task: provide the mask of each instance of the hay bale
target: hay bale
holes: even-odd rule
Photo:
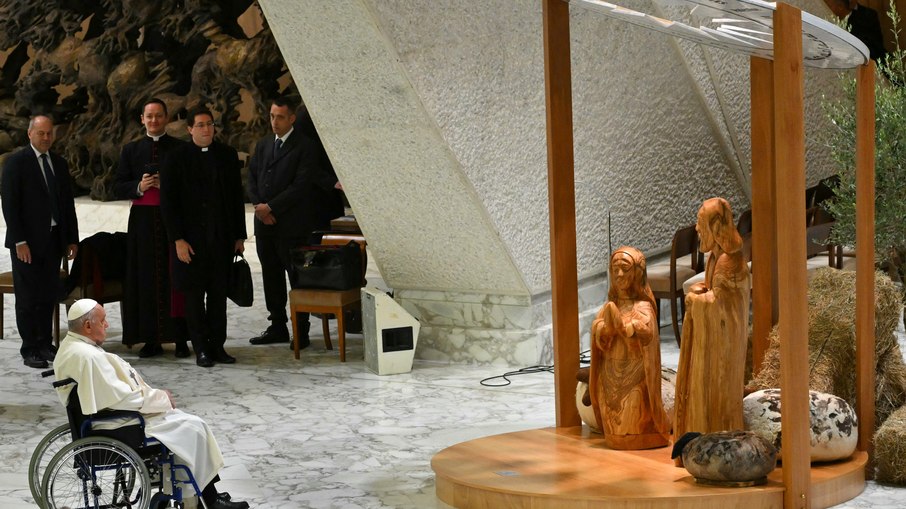
[[[810,282],[808,290],[809,364],[809,389],[816,391],[837,395],[855,407],[855,295],[855,273],[839,271],[831,268],[818,269]],[[876,425],[880,425],[893,411],[906,404],[906,366],[894,332],[897,326],[902,305],[900,293],[888,276],[881,272],[875,272],[875,307],[876,319],[875,332],[876,356]],[[771,331],[768,348],[761,371],[746,387],[747,392],[780,387],[780,349],[777,327]]]
[[[876,468],[876,480],[880,482],[902,485],[906,485],[906,407],[901,407],[893,412],[877,431],[874,437]]]

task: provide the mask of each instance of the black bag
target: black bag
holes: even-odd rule
[[[291,268],[291,285],[293,289],[318,289],[345,290],[362,287],[362,255],[360,245],[355,241],[351,241],[347,244],[342,246],[327,245],[305,246],[292,251]]]
[[[241,307],[251,307],[253,304],[253,287],[250,267],[242,254],[237,252],[231,265],[228,285],[227,296],[237,305]]]

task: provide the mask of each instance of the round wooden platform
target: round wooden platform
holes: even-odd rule
[[[432,467],[436,475],[436,494],[442,501],[459,509],[486,508],[564,509],[571,508],[668,509],[723,509],[728,507],[783,508],[782,468],[772,471],[767,485],[745,488],[714,487],[697,484],[685,469],[676,467],[670,457],[671,447],[642,451],[618,451],[605,448],[601,435],[589,433],[586,427],[540,429],[492,436],[461,443],[443,450],[432,458]],[[811,470],[811,507],[816,509],[832,506],[854,498],[864,490],[864,469],[868,455],[858,451],[849,460],[813,466]]]

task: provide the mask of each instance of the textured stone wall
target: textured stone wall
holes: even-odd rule
[[[495,295],[529,295],[537,304],[550,285],[541,0],[339,0],[328,2],[261,1],[262,7],[345,188],[388,285],[401,290]],[[607,216],[611,217],[613,247],[629,243],[649,252],[664,249],[676,228],[693,223],[699,203],[712,196],[727,197],[737,212],[748,208],[750,160],[748,58],[704,48],[573,8],[571,14],[579,276],[593,281],[606,270]],[[834,71],[807,71],[808,170],[810,183],[832,171],[820,134],[829,129],[818,104],[821,93],[834,94],[838,84]],[[672,14],[665,1],[637,0],[628,6],[660,16]],[[807,0],[798,4],[822,16],[829,13],[820,0]],[[537,331],[546,324],[532,322],[528,329]]]

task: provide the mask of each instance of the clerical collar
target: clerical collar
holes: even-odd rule
[[[208,152],[209,148],[210,147],[201,147],[201,152]]]
[[[149,133],[147,133],[147,136],[156,142],[160,140],[166,133],[156,136],[152,135]]]
[[[276,133],[275,136],[275,143],[278,138],[285,145],[286,141],[293,131],[295,127],[291,127],[283,136],[276,136]]]

